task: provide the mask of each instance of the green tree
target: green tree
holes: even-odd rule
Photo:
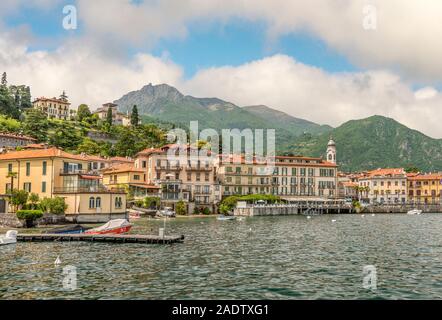
[[[33,209],[37,209],[37,205],[39,201],[39,195],[35,193],[30,193],[32,194],[29,194],[28,198],[28,202],[30,202],[32,210]]]
[[[101,153],[102,149],[100,145],[95,141],[91,139],[86,137],[87,138],[84,138],[82,142],[78,145],[77,150],[78,153],[85,153],[91,155],[97,155]]]
[[[138,110],[136,105],[134,105],[132,109],[131,118],[131,125],[135,127],[138,126],[139,122],[139,117]]]
[[[19,115],[20,115],[18,110],[15,105],[15,100],[8,87],[7,76],[6,72],[2,73],[2,77],[0,85],[0,113],[2,113],[8,116],[18,119]]]
[[[77,118],[80,122],[89,118],[92,114],[87,104],[82,104],[78,107],[77,114]]]
[[[180,215],[186,215],[187,213],[186,205],[185,204],[183,200],[181,200],[176,204],[176,208],[175,209],[177,214]]]
[[[22,207],[27,203],[28,199],[28,192],[24,190],[13,189],[11,193],[11,204],[14,206],[16,210],[21,208]]]
[[[28,135],[35,138],[41,142],[46,142],[48,136],[49,122],[46,115],[42,111],[35,109],[26,110],[24,120],[22,124],[23,132]]]
[[[50,123],[53,129],[49,136],[49,143],[57,147],[73,151],[77,149],[78,146],[82,143],[83,139],[82,132],[75,127],[71,122],[63,121],[55,121]]]
[[[65,199],[60,197],[57,197],[53,198],[44,198],[40,203],[40,207],[44,212],[54,214],[60,214],[58,215],[64,214],[68,207],[69,206],[65,203]]]
[[[21,123],[15,119],[11,118],[5,116],[0,114],[0,132],[16,132],[20,131],[21,125]]]
[[[113,123],[113,118],[112,109],[110,108],[108,108],[107,113],[106,119],[106,123],[107,123],[109,127],[111,127]]]

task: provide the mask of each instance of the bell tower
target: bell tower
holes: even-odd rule
[[[336,164],[336,145],[332,137],[330,135],[330,139],[327,145],[327,152],[326,150],[327,159],[325,159],[329,162]]]

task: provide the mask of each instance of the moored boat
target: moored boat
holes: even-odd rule
[[[15,244],[17,241],[17,231],[15,230],[10,230],[4,235],[6,236],[0,236],[0,245],[2,245]]]
[[[420,215],[422,212],[423,211],[418,209],[414,209],[409,211],[406,213],[409,215]]]
[[[113,219],[115,220],[111,220],[102,226],[96,228],[90,229],[84,232],[86,234],[91,234],[95,235],[104,234],[121,234],[129,232],[131,230],[132,226],[126,219]]]
[[[223,221],[232,220],[236,220],[236,217],[234,216],[227,216],[221,215],[217,217],[217,220]]]
[[[80,234],[92,228],[88,228],[77,224],[78,225],[64,226],[66,227],[55,228],[48,230],[43,233],[47,234]]]

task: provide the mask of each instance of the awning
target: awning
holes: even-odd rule
[[[82,179],[91,180],[100,180],[101,178],[100,176],[94,175],[80,175],[81,180]]]

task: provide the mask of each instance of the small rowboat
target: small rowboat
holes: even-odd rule
[[[46,231],[43,233],[48,234],[80,234],[92,228],[88,228],[77,224],[78,225],[67,226],[58,228],[54,228]]]
[[[232,220],[236,220],[236,217],[234,216],[219,216],[218,215],[217,220],[222,221]]]
[[[409,215],[420,215],[422,212],[423,211],[418,209],[414,209],[409,211],[406,213]]]
[[[16,236],[17,238],[17,231],[15,230],[8,230],[5,236],[0,236],[0,245],[2,245],[15,244],[17,241]]]
[[[132,227],[132,223],[131,225],[126,219],[113,219],[115,220],[111,220],[102,226],[95,228],[87,230],[83,233],[88,234],[96,235],[103,234],[121,234],[129,232]]]

